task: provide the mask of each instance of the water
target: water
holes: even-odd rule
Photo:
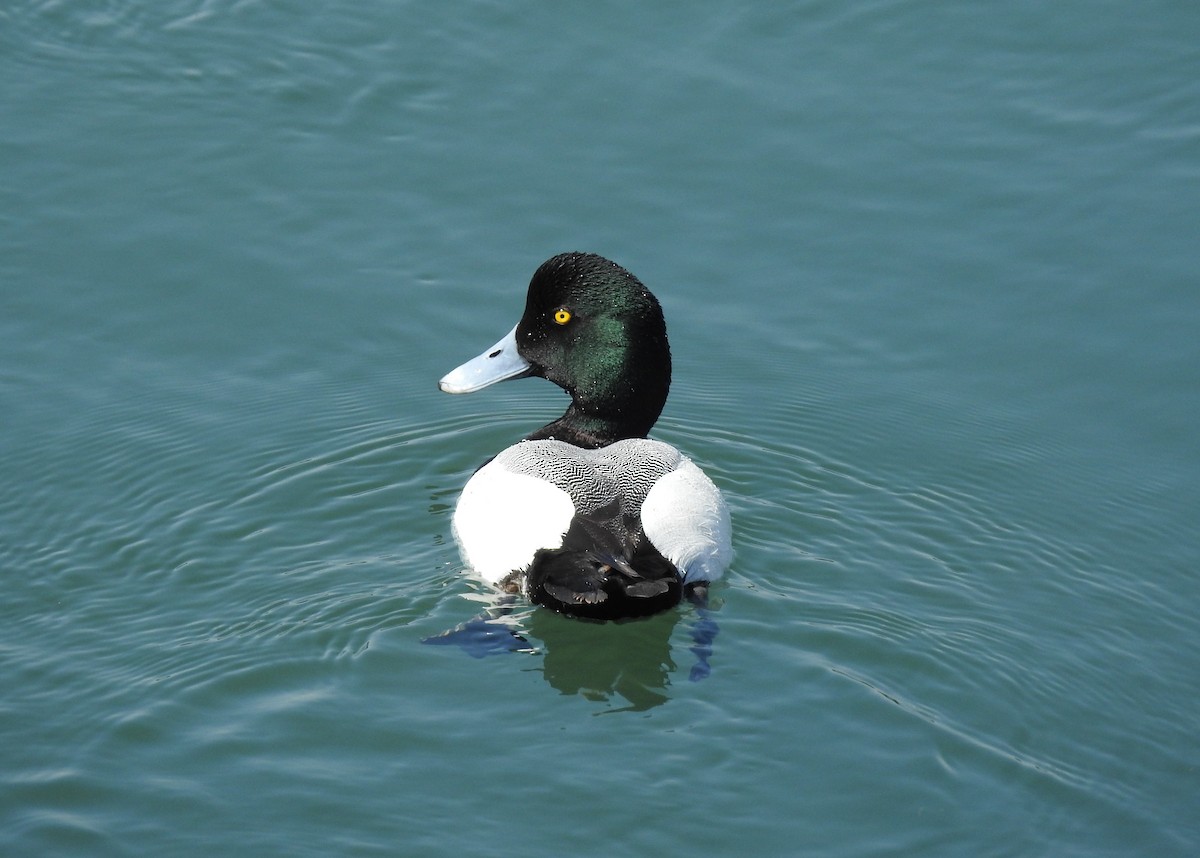
[[[812,3],[768,10],[369,3],[17,2],[0,9],[0,562],[0,853],[15,855],[458,854],[1195,855],[1200,842],[1194,799],[1200,790],[1198,461],[1200,266],[1200,15],[1187,4],[1014,4],[984,11],[957,5]],[[488,610],[488,594],[462,573],[448,525],[456,492],[483,458],[562,411],[563,396],[546,383],[522,381],[463,398],[438,394],[435,379],[509,329],[535,265],[567,248],[604,252],[637,273],[663,300],[675,354],[676,384],[657,433],[701,462],[730,498],[738,556],[707,617],[690,608],[636,623],[593,626],[518,605],[496,624],[514,650],[491,656],[421,643]]]

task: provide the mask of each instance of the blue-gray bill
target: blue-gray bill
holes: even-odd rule
[[[516,338],[516,326],[508,334],[489,349],[446,374],[439,382],[439,388],[444,392],[455,394],[470,393],[501,381],[521,377],[529,373],[533,367],[518,352]]]

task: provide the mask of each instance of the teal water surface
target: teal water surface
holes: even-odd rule
[[[1180,855],[1200,850],[1200,655],[1200,469],[1195,428],[1200,417],[1200,13],[1189,4],[1017,3],[985,10],[960,4],[807,3],[752,10],[711,3],[658,6],[171,1],[16,2],[0,12],[0,611],[0,855]],[[638,274],[664,303],[676,364],[671,398],[655,433],[700,462],[730,500],[737,556],[708,613],[688,606],[639,623],[593,625],[496,599],[463,571],[449,528],[456,494],[477,465],[566,406],[551,384],[526,379],[462,398],[437,393],[436,379],[512,327],[532,271],[545,257],[571,248],[604,253]],[[485,615],[503,652],[422,643]]]

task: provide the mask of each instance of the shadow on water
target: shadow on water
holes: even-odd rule
[[[648,618],[619,622],[593,622],[568,618],[540,607],[527,612],[528,603],[515,596],[503,596],[473,618],[445,632],[423,639],[424,644],[456,646],[474,658],[518,652],[542,652],[543,658],[542,674],[548,683],[562,694],[579,695],[593,701],[607,701],[617,694],[630,705],[606,711],[643,711],[668,702],[670,678],[679,668],[671,655],[670,638],[682,622],[689,636],[689,681],[700,681],[711,674],[710,660],[719,630],[713,610],[703,605],[674,609]]]

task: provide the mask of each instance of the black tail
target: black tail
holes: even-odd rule
[[[529,598],[535,603],[570,616],[599,620],[609,620],[648,616],[668,609],[679,603],[682,597],[682,586],[676,567],[652,546],[639,529],[614,528],[612,519],[576,516],[560,548],[538,550],[529,569],[527,587]]]

